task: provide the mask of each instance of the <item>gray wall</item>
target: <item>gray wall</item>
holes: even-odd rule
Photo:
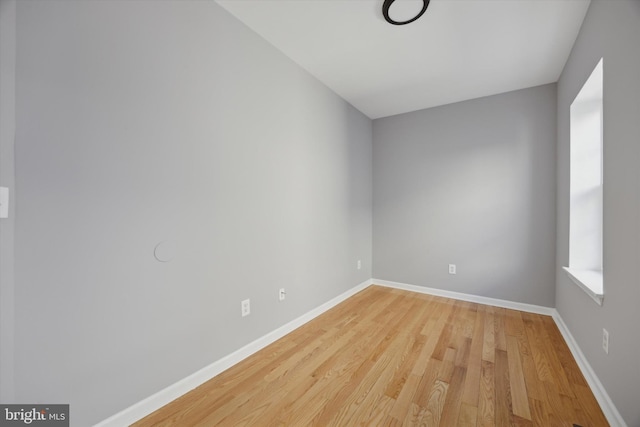
[[[167,386],[299,316],[371,277],[371,121],[297,66],[213,2],[191,1],[80,2],[43,0],[17,3],[16,227],[15,254],[15,400],[22,402],[70,402],[74,426],[95,423]],[[178,252],[173,262],[161,263],[154,260],[154,246],[165,239],[174,242]],[[240,316],[240,300],[251,297],[252,313],[247,319]],[[279,287],[287,288],[287,301],[278,303]],[[358,258],[364,263],[361,271],[355,269]]]
[[[558,83],[558,165],[556,302],[558,310],[619,411],[629,426],[640,426],[640,336],[638,329],[640,314],[638,307],[640,300],[640,52],[640,1],[607,1],[593,0],[591,4],[572,52]],[[561,268],[567,265],[569,254],[569,111],[571,103],[601,57],[604,58],[604,231],[603,242],[604,300],[602,308],[595,304],[584,292],[571,282]],[[601,347],[603,327],[610,332],[609,355],[605,354]]]
[[[15,119],[15,63],[16,57],[15,46],[16,27],[15,29],[16,4],[15,0],[0,0],[0,186],[8,187],[10,191],[10,209],[9,218],[0,219],[0,402],[12,402],[14,398],[14,292],[14,254],[15,204],[13,198],[15,189],[14,154]]]
[[[375,278],[546,306],[554,306],[555,218],[556,86],[552,84],[374,120],[373,178],[374,200],[373,256]],[[457,275],[448,275],[448,263],[457,264]]]

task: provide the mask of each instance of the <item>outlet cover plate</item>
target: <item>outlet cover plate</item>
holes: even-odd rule
[[[242,317],[248,316],[250,313],[250,300],[248,299],[241,301],[241,311]]]

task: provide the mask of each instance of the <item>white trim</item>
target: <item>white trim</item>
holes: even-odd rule
[[[604,296],[603,291],[603,276],[602,271],[573,269],[568,267],[562,267],[572,281],[577,285],[599,305],[602,305]]]
[[[565,340],[571,352],[601,408],[605,416],[612,427],[627,427],[627,425],[610,398],[604,387],[593,370],[559,313],[554,308],[553,318]]]
[[[547,307],[499,299],[439,289],[383,280],[376,279],[372,279],[373,284],[425,294],[438,296],[471,302],[500,307],[527,312],[552,316],[555,311],[554,308]]]
[[[372,280],[367,280],[338,296],[275,330],[259,338],[236,351],[220,359],[179,381],[110,417],[95,425],[95,427],[120,427],[124,425],[129,425],[141,419],[212,378],[277,340],[369,286]]]

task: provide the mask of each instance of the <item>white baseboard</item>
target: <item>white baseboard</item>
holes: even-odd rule
[[[372,279],[372,284],[420,293],[444,297],[459,300],[506,308],[521,311],[552,316],[555,312],[554,308],[504,300],[445,290],[401,283],[377,279]]]
[[[612,427],[627,427],[627,425],[610,398],[604,387],[593,370],[559,313],[554,308],[553,318],[579,367],[601,408],[605,416]]]
[[[370,285],[372,280],[367,280],[338,296],[275,330],[259,338],[243,347],[162,390],[95,425],[95,427],[120,427],[131,424],[148,415],[179,397],[190,391],[253,354],[337,305]]]

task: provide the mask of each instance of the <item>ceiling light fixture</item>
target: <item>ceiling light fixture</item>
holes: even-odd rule
[[[397,0],[384,0],[384,2],[382,10],[385,20],[391,24],[396,25],[405,25],[410,23],[416,20],[422,16],[425,12],[429,4],[430,0],[423,0],[423,6],[420,12],[416,16],[411,19],[404,21],[396,21],[389,17],[389,7]]]

